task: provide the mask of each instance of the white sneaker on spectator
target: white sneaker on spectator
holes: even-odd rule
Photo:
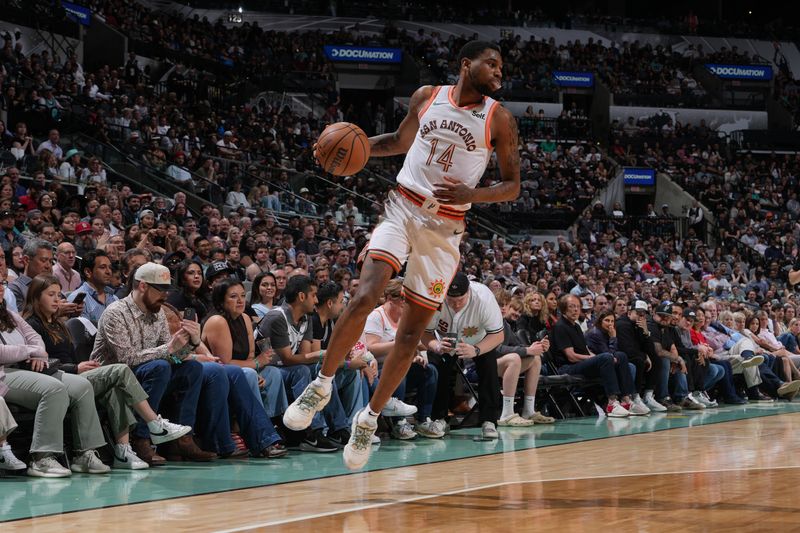
[[[393,426],[391,433],[392,437],[399,440],[411,440],[417,437],[417,434],[414,430],[413,426],[404,419]]]
[[[32,461],[27,471],[27,475],[34,477],[55,478],[70,477],[72,472],[68,469],[64,467],[58,462],[54,456],[51,455]]]
[[[155,445],[161,444],[175,440],[187,434],[192,430],[191,426],[186,426],[169,422],[169,419],[164,419],[159,415],[157,419],[148,424],[149,428],[151,424],[157,427],[154,428],[150,428],[150,434],[151,442]]]
[[[409,405],[394,397],[391,397],[380,413],[384,416],[393,417],[406,417],[415,414],[418,410],[416,406]]]
[[[708,408],[709,407],[718,407],[719,405],[717,401],[710,398],[710,397],[706,391],[701,391],[700,394],[701,397],[706,400]]]
[[[371,438],[371,443],[373,446],[377,446],[381,444],[381,439],[377,434],[373,434]]]
[[[129,444],[125,444],[123,445],[118,445],[114,447],[114,457],[113,468],[118,469],[139,470],[149,468],[150,465],[137,456]]]
[[[530,419],[526,419],[515,413],[514,413],[504,418],[498,419],[498,426],[521,427],[528,427],[534,425],[534,421]]]
[[[343,458],[346,467],[351,470],[358,470],[364,467],[368,461],[371,452],[372,438],[377,428],[377,423],[370,424],[366,422],[360,422],[359,419],[363,409],[354,416],[351,428],[351,435],[349,441],[344,449]]]
[[[436,431],[446,435],[450,433],[450,427],[448,422],[444,419],[433,420],[432,425]]]
[[[690,393],[688,397],[696,403],[702,404],[705,408],[713,407],[712,403],[704,396],[702,392],[696,392],[694,393]]]
[[[544,415],[536,410],[533,414],[528,415],[524,413],[521,416],[526,419],[531,420],[536,424],[551,424],[555,422],[555,418],[548,416]]]
[[[612,402],[609,402],[605,410],[606,416],[610,418],[623,418],[628,417],[631,413],[620,404],[620,402],[616,400]]]
[[[12,449],[6,441],[0,448],[0,470],[13,471],[23,470],[26,468],[26,464],[18,459],[13,453]]]
[[[656,400],[652,391],[646,391],[644,397],[644,404],[653,412],[665,412],[669,409],[657,401]]]
[[[100,459],[96,450],[87,450],[77,457],[74,460],[71,466],[71,470],[76,473],[103,474],[110,472],[111,468],[103,463]]]
[[[499,435],[497,430],[495,424],[489,421],[485,421],[482,425],[481,430],[481,435],[483,439],[498,439]]]
[[[644,416],[649,415],[651,411],[642,400],[637,394],[632,403],[629,411],[631,415],[638,416]]]
[[[755,366],[758,366],[763,363],[765,359],[763,355],[754,355],[753,357],[743,360],[742,365],[741,363],[742,368],[747,368]]]
[[[322,387],[316,387],[312,381],[306,388],[302,394],[288,407],[283,416],[284,425],[288,428],[294,431],[300,431],[306,429],[310,425],[315,414],[323,409],[330,402],[331,392],[329,389],[326,394]]]
[[[426,438],[437,439],[444,437],[444,429],[438,425],[435,421],[431,421],[429,417],[424,422],[417,424],[416,428],[416,432],[421,436]]]

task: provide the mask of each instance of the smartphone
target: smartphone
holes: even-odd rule
[[[187,307],[184,311],[183,319],[186,320],[195,321],[196,319],[196,312],[195,308],[191,307]]]
[[[455,355],[456,346],[458,343],[458,334],[454,332],[448,332],[441,335],[441,339],[447,341],[451,347],[448,353],[451,355]]]
[[[82,304],[86,297],[87,293],[78,293],[74,299],[72,303],[74,303],[78,305]]]

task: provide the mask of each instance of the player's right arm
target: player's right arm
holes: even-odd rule
[[[403,154],[407,153],[413,142],[420,125],[418,116],[421,110],[430,99],[433,93],[433,86],[423,86],[416,90],[410,100],[408,113],[395,132],[380,135],[369,138],[371,148],[370,157],[385,157]]]

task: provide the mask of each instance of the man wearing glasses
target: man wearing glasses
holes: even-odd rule
[[[81,278],[79,273],[73,268],[76,261],[76,253],[75,248],[72,243],[66,242],[59,244],[56,250],[56,262],[52,269],[54,276],[58,279],[63,293],[67,294],[77,289],[81,284]]]
[[[161,307],[171,286],[171,274],[167,267],[150,262],[137,268],[133,274],[134,280],[132,292],[126,297],[110,305],[100,318],[91,359],[106,364],[121,363],[129,365],[146,392],[151,407],[158,410],[164,397],[174,399],[174,404],[162,406],[177,413],[175,417],[177,423],[194,427],[203,378],[203,366],[190,357],[200,343],[200,325],[194,321],[182,320],[180,329],[171,335],[165,314]],[[130,440],[135,454],[152,466],[162,465],[167,461],[153,450],[147,425],[140,419]],[[175,454],[192,461],[210,461],[216,454],[201,450],[195,443],[190,434],[170,443]]]

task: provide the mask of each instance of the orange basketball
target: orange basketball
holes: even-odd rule
[[[370,147],[367,136],[361,128],[351,123],[342,122],[332,124],[325,128],[318,140],[316,149],[318,162],[326,171],[336,175],[352,175],[363,169],[370,156]]]

